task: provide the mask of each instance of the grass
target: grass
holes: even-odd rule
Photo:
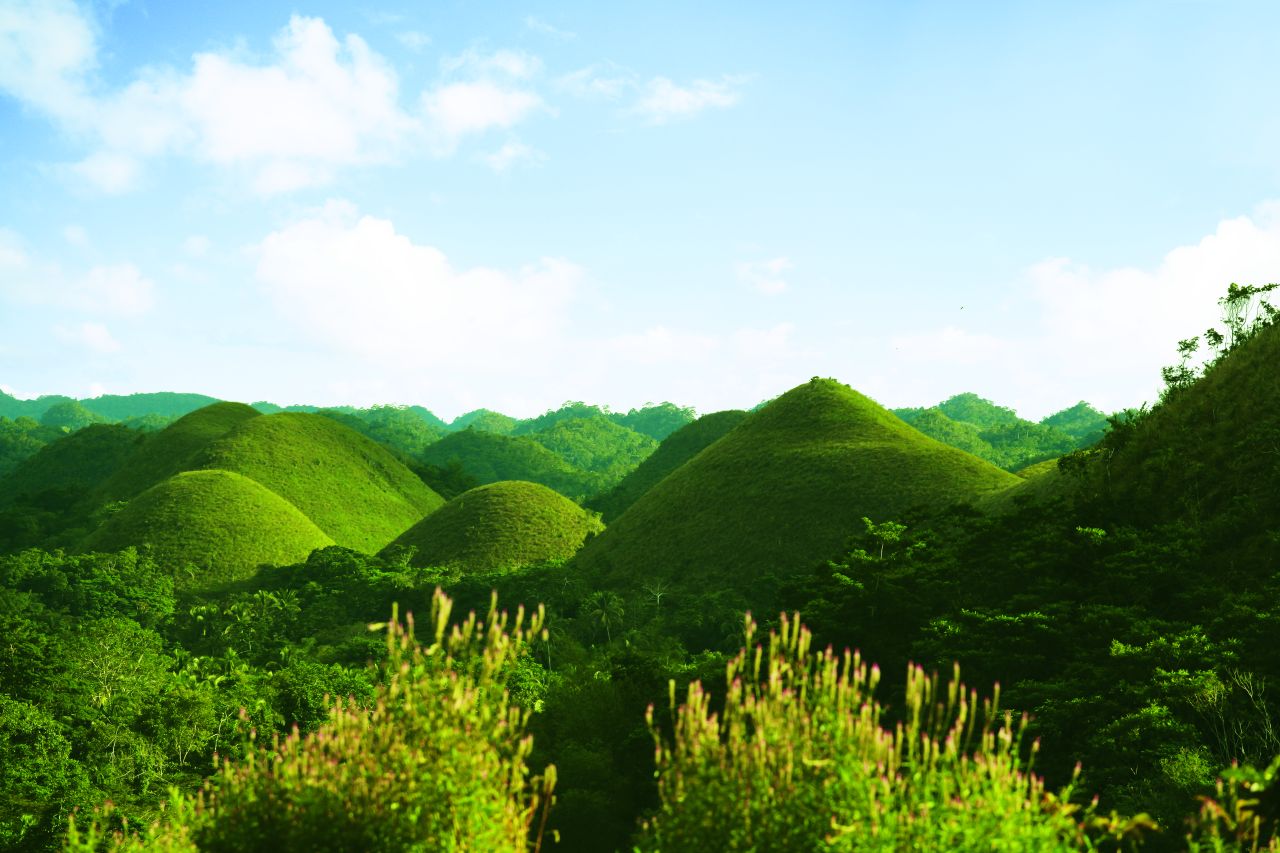
[[[323,415],[287,412],[251,418],[198,452],[191,467],[232,471],[248,476],[296,506],[339,545],[370,553],[378,551],[403,531],[445,502],[380,444]]]
[[[815,379],[775,399],[648,491],[577,555],[575,564],[594,580],[611,585],[633,586],[656,579],[707,589],[742,588],[770,572],[790,573],[833,556],[864,516],[880,521],[894,518],[913,505],[941,505],[974,499],[1018,482],[1016,477],[972,456],[927,438],[869,399],[836,381]]]
[[[213,404],[186,415],[164,429],[147,437],[135,450],[116,473],[103,485],[101,496],[103,501],[126,500],[182,471],[192,469],[194,457],[210,443],[246,421],[259,417],[259,413],[248,405],[226,402]]]
[[[588,506],[600,512],[606,523],[611,522],[660,481],[738,425],[748,416],[744,410],[730,410],[706,415],[672,433],[660,443],[657,449],[608,492],[588,500]]]
[[[596,516],[545,486],[529,482],[507,481],[477,487],[460,495],[398,537],[391,545],[416,548],[411,564],[422,566],[447,566],[470,572],[492,572],[552,560],[568,559],[577,551],[589,534],[599,532],[604,527]]]
[[[304,561],[312,550],[334,544],[332,540],[292,504],[255,481],[236,473],[216,469],[179,473],[137,496],[82,542],[81,551],[116,551],[129,546],[151,545],[155,559],[175,571],[175,586],[180,589],[199,589],[213,587],[251,575],[261,563],[286,564]]]
[[[0,480],[0,506],[10,503],[22,495],[62,489],[84,492],[96,490],[122,466],[143,438],[137,431],[118,425],[97,424],[90,426],[47,444]]]
[[[499,435],[473,427],[452,434],[425,449],[419,458],[427,464],[444,467],[456,459],[467,474],[482,484],[511,480],[522,480],[541,484],[577,501],[601,490],[605,481],[603,476],[576,468],[529,436]]]

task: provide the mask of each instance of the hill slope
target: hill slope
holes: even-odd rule
[[[530,437],[501,435],[475,428],[469,428],[450,435],[426,448],[420,456],[422,462],[435,466],[446,467],[456,461],[466,473],[480,483],[485,484],[508,480],[520,480],[539,483],[577,501],[600,490],[604,481],[600,475],[577,469]]]
[[[200,451],[190,467],[231,471],[250,477],[297,507],[339,545],[373,554],[406,529],[445,502],[382,446],[330,418],[317,414],[287,412],[250,418]]]
[[[52,442],[21,463],[7,476],[0,478],[0,506],[10,503],[21,495],[53,490],[69,490],[83,493],[97,489],[123,465],[144,438],[141,434],[124,426],[100,424],[90,426]]]
[[[742,588],[769,571],[785,573],[803,569],[835,553],[864,515],[877,521],[891,519],[910,506],[968,500],[1018,482],[1016,477],[974,457],[931,440],[867,398],[834,380],[814,380],[780,396],[663,480],[626,510],[604,533],[587,544],[573,562],[590,577],[609,585],[631,587],[653,577],[703,588]]]
[[[449,566],[472,572],[489,572],[573,556],[589,534],[604,529],[599,519],[563,496],[544,486],[528,482],[506,481],[481,486],[463,493],[398,537],[391,545],[417,548],[411,563],[418,566]]]
[[[189,413],[164,429],[147,437],[124,462],[119,471],[103,485],[102,496],[104,500],[127,500],[178,473],[195,467],[193,458],[210,443],[246,421],[259,417],[259,413],[251,407],[238,403],[225,402],[210,405]]]
[[[587,505],[601,513],[606,523],[612,522],[637,500],[668,475],[726,434],[747,417],[746,411],[730,410],[706,415],[672,433],[664,439],[655,451],[608,492],[591,499]]]
[[[616,482],[637,466],[657,448],[658,442],[629,428],[620,425],[601,414],[590,417],[563,419],[543,430],[532,433],[528,436],[557,455],[574,467],[603,475],[607,481]]]
[[[180,473],[143,492],[82,542],[80,551],[114,551],[133,545],[152,544],[157,560],[176,571],[175,582],[179,589],[203,589],[250,576],[261,563],[286,564],[302,561],[314,550],[334,543],[293,505],[249,478],[227,471],[204,470]]]

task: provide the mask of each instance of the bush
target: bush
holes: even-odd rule
[[[1070,789],[1050,793],[1022,757],[1024,725],[997,713],[996,699],[981,703],[955,678],[944,688],[917,666],[909,669],[903,717],[891,730],[882,726],[883,707],[872,698],[880,675],[855,653],[810,652],[810,633],[785,615],[767,650],[750,647],[755,625],[747,621],[747,648],[727,665],[728,691],[722,714],[714,713],[710,696],[697,681],[690,686],[686,704],[677,708],[672,685],[673,738],[668,739],[649,715],[657,746],[656,758],[661,805],[642,830],[641,849],[670,851],[719,850],[1048,850],[1092,848],[1091,833],[1122,833],[1148,824],[1143,817],[1130,822],[1095,817],[1093,810],[1069,803]]]
[[[526,730],[529,714],[510,703],[501,676],[521,654],[527,639],[541,632],[541,612],[526,623],[522,609],[512,623],[494,607],[483,623],[472,614],[459,625],[448,627],[451,601],[437,590],[432,611],[433,641],[424,648],[415,641],[412,617],[404,627],[394,618],[386,627],[388,654],[372,708],[363,709],[350,700],[335,703],[328,721],[310,736],[295,731],[266,750],[249,749],[246,762],[224,764],[195,797],[174,795],[167,820],[143,834],[108,833],[97,820],[82,832],[73,825],[67,844],[68,851],[115,850],[236,851],[254,849],[326,851],[524,850],[538,848],[555,775],[553,766],[531,778],[526,763],[533,744]]]

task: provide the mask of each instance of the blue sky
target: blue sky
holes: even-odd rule
[[[815,375],[834,376],[888,405],[924,405],[970,390],[1037,418],[1084,398],[1109,411],[1153,398],[1178,341],[1212,324],[1226,283],[1280,281],[1280,67],[1270,60],[1280,36],[1280,5],[1259,2],[1061,3],[663,3],[205,4],[55,0],[0,0],[0,384],[20,394],[187,390],[247,401],[422,404],[447,417],[481,405],[527,416],[574,398],[625,408],[666,399],[705,411],[755,404]]]

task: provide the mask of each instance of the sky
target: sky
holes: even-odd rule
[[[1155,399],[1178,342],[1216,323],[1226,284],[1280,281],[1280,3],[1207,0],[1144,2],[645,2],[237,2],[0,0],[0,387],[21,396],[178,390],[249,402],[422,405],[447,418],[481,406],[528,417],[577,399],[622,410],[665,399],[704,412],[755,405],[815,376],[833,376],[887,406],[929,405],[970,390],[1035,420],[1083,399],[1108,412]]]

